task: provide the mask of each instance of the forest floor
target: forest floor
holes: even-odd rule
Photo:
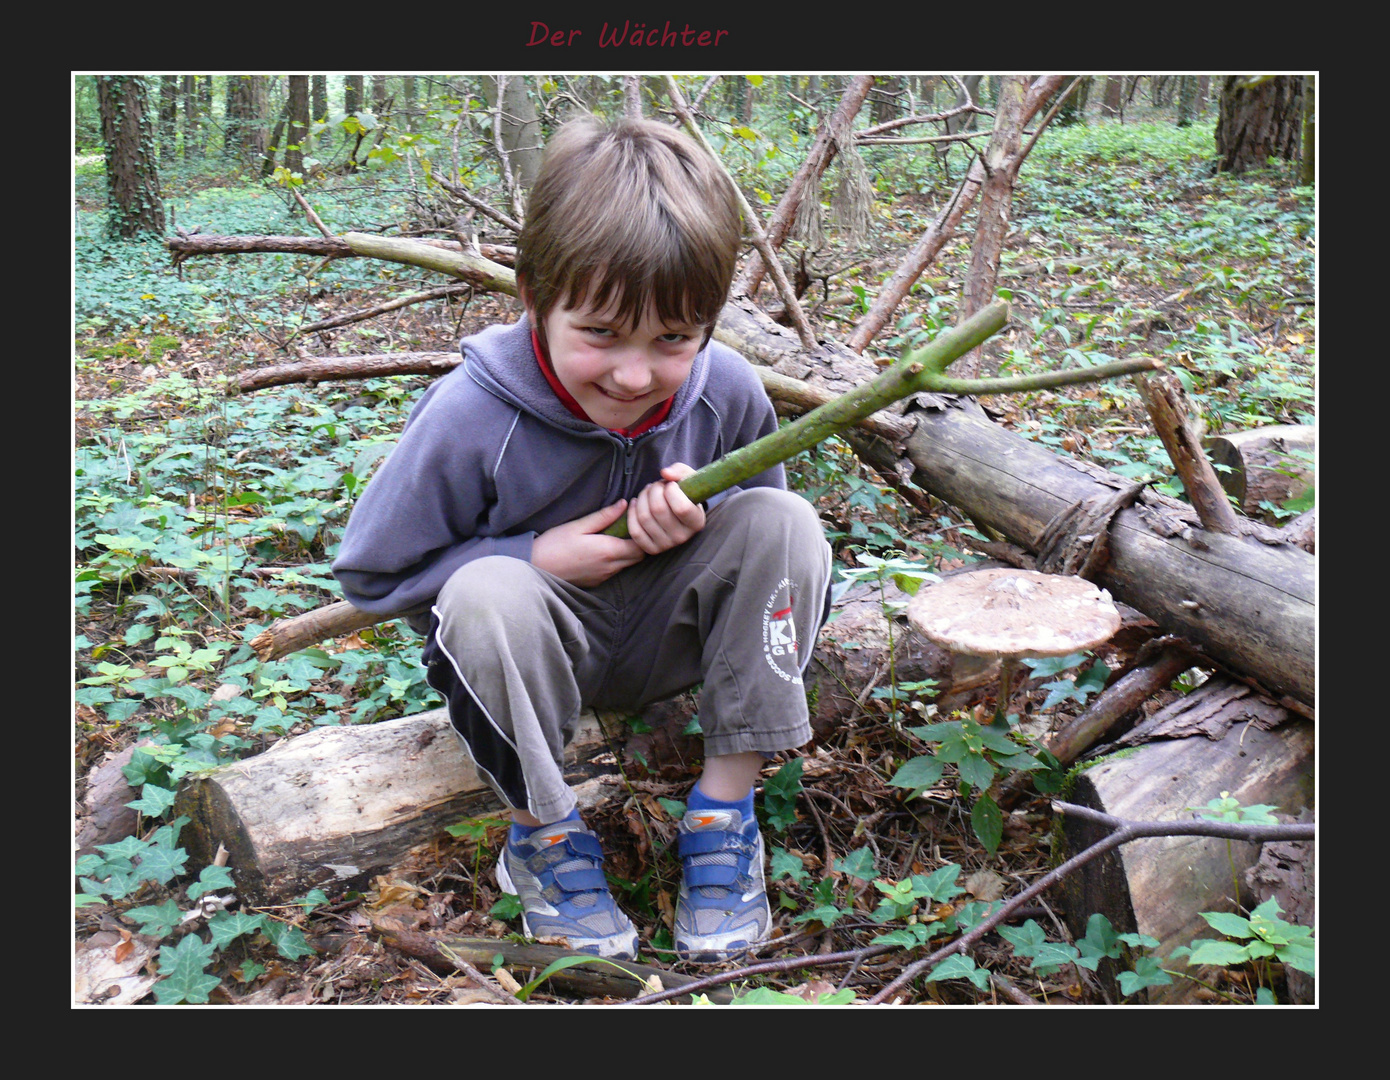
[[[361,308],[409,282],[409,274],[266,256],[190,263],[174,282],[151,247],[134,271],[114,244],[79,237],[89,282],[79,285],[75,387],[76,533],[75,826],[90,827],[95,774],[142,739],[179,752],[141,757],[121,775],[141,797],[138,856],[121,867],[113,832],[89,858],[75,919],[79,1000],[160,1001],[156,988],[180,981],[182,1000],[237,1004],[450,1004],[503,999],[537,974],[504,961],[520,927],[490,873],[507,825],[500,813],[460,825],[360,891],[307,897],[300,906],[178,921],[204,891],[178,872],[143,880],[128,867],[179,847],[161,800],[186,773],[323,724],[388,718],[439,706],[418,670],[418,640],[387,625],[276,665],[256,665],[245,642],[269,622],[334,598],[326,566],[354,496],[427,378],[289,387],[234,399],[221,389],[236,371],[301,355],[449,348],[460,334],[516,315],[508,297],[419,306],[330,333],[287,343],[283,326]],[[1212,175],[1202,156],[1154,153],[1147,134],[1111,126],[1087,143],[1063,144],[1024,168],[1000,286],[1012,290],[1011,326],[988,349],[991,367],[1018,372],[1140,354],[1161,356],[1183,379],[1209,431],[1314,421],[1313,199],[1283,172],[1242,181]],[[884,885],[959,867],[953,884],[886,927],[903,931],[1017,894],[1056,860],[1048,798],[1028,797],[1006,816],[996,852],[983,847],[953,778],[910,800],[890,781],[904,745],[891,698],[872,696],[796,756],[803,764],[791,817],[764,826],[774,858],[774,935],[756,957],[786,964],[728,984],[748,1001],[867,1000],[926,950],[903,945],[851,965],[795,962],[862,947],[883,931]],[[792,484],[815,500],[843,571],[863,567],[861,556],[899,559],[936,573],[976,560],[979,535],[948,505],[920,515],[836,442],[793,463]],[[605,842],[609,869],[648,949],[642,959],[683,975],[742,970],[750,959],[719,966],[680,964],[664,953],[680,870],[669,844],[693,775],[627,758],[627,783],[587,816]],[[1089,383],[1077,389],[987,401],[997,421],[1048,446],[1181,493],[1132,388]],[[970,954],[992,976],[918,980],[897,999],[919,1004],[1032,1003],[1060,1005],[1117,1003],[1117,994],[1081,964],[1035,965],[1005,936],[989,935]],[[938,206],[945,186],[884,192],[870,249],[824,255],[830,293],[813,284],[805,299],[819,335],[841,335]],[[917,331],[949,323],[968,257],[969,217],[961,238],[946,249],[873,352],[895,356]],[[472,975],[383,942],[382,923],[429,934],[497,940],[500,962]],[[1085,693],[1058,702],[1036,673],[1014,702],[1026,729],[1039,734],[1084,709]],[[243,207],[258,196],[226,190],[227,217],[206,232],[304,232]],[[1011,921],[1073,944],[1056,898],[1046,894]],[[1213,976],[1210,1001],[1250,1000],[1250,973],[1236,967]],[[1117,678],[1133,660],[1132,642],[1087,656]],[[580,996],[552,979],[529,992],[529,1001],[622,1001]],[[166,310],[132,299],[111,274],[131,273]],[[962,717],[994,707],[988,686],[953,705]],[[914,723],[932,715],[929,689],[903,693]],[[99,213],[99,199],[79,184],[78,215]],[[764,787],[784,780],[787,757],[768,765]],[[1267,521],[1295,512],[1270,506]]]

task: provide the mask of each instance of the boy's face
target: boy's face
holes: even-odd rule
[[[609,429],[628,429],[639,425],[683,384],[703,343],[705,327],[692,324],[663,324],[657,317],[654,306],[650,304],[635,328],[618,317],[616,299],[603,310],[594,310],[586,301],[573,308],[558,303],[543,320],[548,353],[556,377],[594,422]]]

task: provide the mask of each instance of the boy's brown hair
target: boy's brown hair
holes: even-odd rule
[[[573,306],[587,300],[598,310],[617,300],[619,318],[635,326],[651,303],[662,322],[706,326],[706,342],[726,298],[741,241],[740,211],[729,181],[705,149],[675,128],[650,120],[626,119],[608,125],[590,116],[567,122],[548,143],[540,173],[530,195],[526,220],[518,242],[516,273],[537,324],[558,304]]]

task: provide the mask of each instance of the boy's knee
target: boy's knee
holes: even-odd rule
[[[758,487],[736,492],[725,501],[730,514],[747,521],[757,534],[771,535],[773,530],[780,532],[785,529],[798,534],[822,538],[824,534],[821,522],[812,505],[798,494],[781,489]]]
[[[514,618],[529,608],[528,597],[539,597],[541,586],[538,575],[528,562],[508,556],[487,556],[465,564],[452,574],[439,593],[436,603],[443,623],[465,618],[471,624],[476,625],[479,621]]]

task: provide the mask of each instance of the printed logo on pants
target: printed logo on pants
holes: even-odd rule
[[[765,658],[774,672],[785,681],[800,684],[802,680],[800,674],[801,667],[796,630],[793,617],[793,598],[790,578],[783,578],[773,591],[764,606],[762,617],[762,640]]]

